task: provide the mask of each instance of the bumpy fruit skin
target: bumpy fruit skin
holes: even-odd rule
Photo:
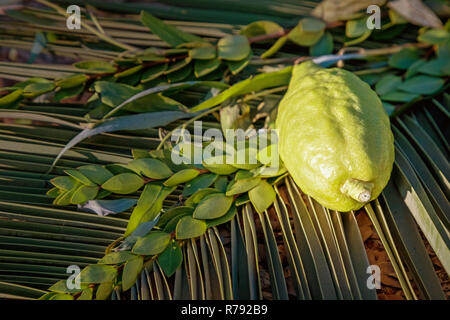
[[[325,69],[311,62],[305,62],[294,67],[293,73],[288,90],[279,105],[276,125],[279,130],[279,146],[281,159],[297,184],[303,191],[327,208],[344,212],[361,208],[365,203],[378,197],[390,178],[394,160],[394,144],[389,119],[376,93],[364,82],[351,72],[337,68]],[[343,187],[346,181],[358,181],[370,186],[370,193],[358,200],[343,191]]]

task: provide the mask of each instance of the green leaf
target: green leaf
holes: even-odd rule
[[[213,59],[211,60],[199,60],[195,61],[194,66],[194,73],[197,78],[200,77],[204,76],[212,72],[217,69],[221,65],[221,61],[218,59]]]
[[[193,48],[193,49],[189,51],[189,55],[192,59],[207,60],[215,59],[216,57],[216,47],[207,45],[209,46],[204,46]]]
[[[381,96],[396,90],[398,88],[402,81],[401,77],[390,74],[386,74],[388,75],[385,75],[377,82],[375,86],[375,90],[377,94]]]
[[[260,183],[261,179],[256,177],[257,178],[241,179],[236,181],[232,181],[228,186],[226,193],[227,196],[231,196],[239,194],[241,194],[250,190],[255,187]]]
[[[264,212],[275,200],[276,194],[273,188],[270,184],[263,180],[259,184],[248,192],[249,198],[251,202],[259,214]]]
[[[103,283],[102,283],[98,286],[96,291],[95,298],[97,300],[105,300],[109,298],[112,292],[114,287],[112,282],[105,282]]]
[[[64,172],[76,180],[85,185],[90,186],[96,186],[96,184],[92,182],[84,175],[79,171],[74,169],[67,169],[69,170],[64,170]]]
[[[313,18],[302,18],[296,27],[289,32],[288,37],[291,41],[299,45],[304,46],[311,46],[318,42],[324,33],[326,25],[323,21]]]
[[[253,56],[253,52],[251,50],[249,54],[245,59],[238,61],[227,61],[227,65],[232,74],[235,75],[237,74],[245,68],[248,64]]]
[[[86,61],[81,61],[73,64],[76,68],[86,70],[90,72],[91,73],[113,73],[117,71],[116,67],[111,64],[110,62],[102,60],[88,60]]]
[[[388,64],[392,67],[400,69],[407,69],[415,62],[420,59],[420,53],[417,49],[413,48],[404,48],[390,57],[388,61]]]
[[[368,30],[361,36],[355,39],[348,41],[347,41],[343,44],[346,46],[351,46],[362,42],[368,38],[369,38],[372,33],[372,30]]]
[[[0,98],[0,106],[6,106],[11,104],[18,100],[22,95],[23,91],[22,89],[18,89],[8,94],[1,97]]]
[[[192,60],[190,57],[188,57],[184,59],[169,65],[169,67],[165,72],[166,75],[168,75],[176,72],[182,70],[182,69],[190,64]]]
[[[164,22],[147,12],[143,11],[141,13],[141,22],[151,30],[155,34],[161,39],[173,47],[176,47],[181,44],[189,42],[203,42],[205,41],[201,38],[193,35],[180,30],[170,25],[165,24]]]
[[[117,83],[106,81],[97,81],[94,85],[94,90],[101,95],[101,101],[105,104],[111,107],[116,107],[129,98],[139,93],[141,91],[131,86],[125,84]]]
[[[262,35],[278,33],[282,33],[284,30],[280,25],[274,22],[270,21],[255,21],[244,27],[240,32],[241,35],[245,35],[246,37],[250,38]]]
[[[55,92],[54,98],[54,101],[62,101],[60,100],[71,98],[80,94],[84,91],[84,85],[79,85],[79,86],[66,89],[61,89]]]
[[[345,33],[348,38],[354,38],[359,37],[366,33],[366,32],[370,30],[367,28],[367,19],[365,16],[364,18],[356,20],[351,20],[347,21]]]
[[[146,83],[153,80],[158,78],[164,74],[167,70],[169,65],[165,64],[160,64],[155,66],[154,66],[147,69],[142,73],[141,80],[142,83]]]
[[[87,75],[83,74],[76,74],[61,79],[57,81],[56,82],[56,86],[65,89],[76,87],[82,84],[83,84],[89,79]]]
[[[325,32],[318,42],[309,48],[309,52],[311,56],[318,56],[330,54],[333,52],[334,45],[332,36],[329,32]]]
[[[98,264],[109,264],[113,265],[122,263],[135,258],[137,256],[133,255],[130,251],[119,251],[117,252],[112,252],[106,255],[100,260],[99,259]]]
[[[180,240],[184,239],[188,239],[198,237],[202,235],[206,232],[207,226],[204,221],[195,219],[189,216],[184,216],[186,217],[181,218],[178,223],[176,227],[176,238]]]
[[[69,176],[58,176],[60,177],[56,177],[50,180],[51,183],[56,187],[63,190],[69,190],[73,189],[76,185],[76,180]]]
[[[103,189],[110,191],[114,193],[123,194],[128,194],[133,193],[140,189],[144,184],[144,180],[137,175],[130,173],[122,173],[111,178],[105,182],[102,186]]]
[[[195,209],[193,214],[193,218],[202,219],[214,219],[223,216],[228,211],[231,206],[233,202],[233,197],[228,197],[222,193],[215,193],[206,196],[199,202]]]
[[[189,181],[193,179],[199,175],[199,170],[193,169],[185,169],[180,171],[179,171],[174,174],[168,179],[164,182],[164,185],[169,187],[178,185]]]
[[[238,170],[238,168],[226,163],[225,164],[225,159],[221,156],[214,156],[204,160],[202,164],[205,168],[214,173],[220,175],[228,175]]]
[[[93,288],[89,287],[89,288],[84,289],[80,295],[77,299],[78,300],[92,300],[93,296]]]
[[[90,200],[94,200],[97,195],[98,191],[98,187],[95,187],[82,185],[74,192],[70,200],[72,204],[82,204]]]
[[[425,64],[427,63],[424,59],[420,59],[415,62],[410,66],[405,74],[405,79],[411,78],[413,76],[418,73],[420,68]]]
[[[269,73],[259,74],[252,78],[240,82],[227,89],[218,95],[203,102],[190,110],[193,112],[195,112],[211,108],[231,98],[251,92],[256,92],[268,88],[282,86],[288,84],[291,77],[292,67],[288,67],[278,71]]]
[[[190,64],[180,70],[174,72],[167,75],[167,79],[169,83],[173,84],[177,84],[176,83],[187,79],[191,75],[193,67],[192,68],[192,64]]]
[[[79,275],[81,283],[98,283],[109,282],[113,281],[116,277],[117,273],[117,269],[112,266],[95,264],[93,265],[89,265],[81,271]]]
[[[382,96],[381,95],[381,99],[386,101],[399,102],[409,102],[419,97],[420,95],[418,94],[410,93],[399,91],[394,91]]]
[[[124,269],[122,273],[122,290],[125,291],[129,290],[134,284],[135,283],[137,278],[142,270],[143,264],[143,257],[139,256],[138,256],[131,260],[130,260],[125,264]]]
[[[171,239],[170,234],[160,231],[152,231],[144,237],[138,239],[133,247],[132,252],[136,254],[143,255],[156,255],[164,251],[168,245]]]
[[[137,205],[134,209],[129,220],[126,231],[124,236],[127,236],[136,229],[141,222],[144,215],[151,210],[151,213],[158,214],[162,207],[162,201],[157,201],[160,194],[163,188],[161,185],[149,183],[145,187],[139,198]]]
[[[158,226],[160,227],[164,227],[169,221],[176,217],[181,217],[187,215],[192,215],[193,211],[193,207],[183,206],[179,206],[170,209],[162,215],[158,222]]]
[[[117,78],[124,78],[132,75],[135,74],[143,68],[143,67],[141,64],[127,69],[121,72],[117,73],[114,74],[114,77]]]
[[[96,165],[92,164],[94,165],[88,165],[82,166],[78,168],[79,172],[80,172],[91,181],[99,185],[101,185],[107,181],[109,179],[113,177],[113,174],[108,170],[102,166],[100,165]]]
[[[250,53],[251,49],[248,40],[245,36],[239,35],[233,35],[235,36],[230,36],[222,38],[218,41],[217,47],[218,45],[218,57],[225,60],[238,61],[243,59],[247,57]]]
[[[395,10],[389,9],[388,13],[390,20],[392,24],[404,24],[408,22],[408,21],[396,12]]]
[[[163,179],[167,178],[173,174],[172,170],[164,163],[159,160],[151,158],[143,158],[134,160],[128,164],[128,167],[137,173],[142,174],[149,178],[156,179]]]
[[[202,174],[187,183],[186,184],[184,188],[182,193],[183,197],[186,197],[191,195],[201,189],[207,188],[213,184],[218,177],[217,175],[213,174]]]
[[[450,60],[446,57],[441,57],[443,58],[433,59],[431,60],[422,65],[418,68],[418,71],[425,74],[437,76],[449,76],[450,74]]]
[[[208,228],[220,225],[230,221],[233,219],[237,212],[237,210],[235,204],[233,204],[227,212],[222,216],[218,218],[209,220],[206,221],[207,225]]]
[[[51,198],[55,198],[59,195],[62,190],[58,189],[57,187],[53,187],[53,188],[47,191],[46,195]]]
[[[176,187],[163,187],[160,185],[148,183],[145,187],[143,192],[142,192],[137,205],[134,209],[129,221],[125,235],[126,236],[138,229],[142,224],[148,221],[154,221],[159,215],[161,211],[163,206],[163,202],[169,194],[170,195]]]
[[[193,194],[187,199],[186,198],[185,204],[186,206],[193,207],[198,203],[206,196],[212,193],[217,193],[218,190],[214,188],[204,188],[197,191]]]
[[[178,243],[173,239],[170,244],[158,257],[157,261],[167,277],[172,276],[181,265],[183,260],[183,256],[182,251]]]
[[[65,191],[61,193],[54,199],[53,204],[61,206],[65,206],[71,204],[71,199],[73,194],[76,190],[76,187],[71,190]]]
[[[34,97],[53,90],[54,88],[55,90],[55,84],[52,82],[38,82],[36,83],[32,83],[26,86],[23,90],[23,95],[29,97]]]
[[[422,75],[418,75],[403,82],[398,88],[404,91],[412,93],[429,95],[434,93],[440,90],[443,86],[445,82],[444,80],[439,78]]]
[[[69,294],[65,294],[59,293],[54,295],[48,300],[74,300],[73,296]]]
[[[447,30],[443,29],[430,29],[419,35],[417,39],[419,42],[423,42],[433,44],[442,44],[450,40],[450,34]]]
[[[214,188],[221,192],[225,193],[228,184],[228,180],[226,176],[219,176],[217,180],[216,180],[214,184]]]

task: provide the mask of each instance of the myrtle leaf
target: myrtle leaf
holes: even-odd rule
[[[381,96],[393,91],[395,91],[401,83],[402,81],[401,77],[390,74],[384,76],[377,82],[375,86],[375,90],[377,94]]]
[[[128,167],[137,173],[145,175],[147,177],[154,179],[163,179],[167,178],[173,174],[171,170],[166,164],[159,160],[150,158],[143,158],[134,160],[128,164]]]
[[[291,41],[299,45],[304,46],[311,46],[318,42],[324,33],[326,25],[323,21],[313,18],[302,18],[296,27],[289,32],[288,37]]]
[[[144,180],[137,175],[130,173],[122,173],[111,178],[105,182],[102,186],[103,189],[110,191],[114,193],[123,194],[128,194],[133,193],[140,189],[144,184]]]
[[[218,41],[218,57],[225,60],[238,61],[243,59],[247,57],[251,50],[248,40],[245,36],[239,35],[233,35],[235,36],[230,36],[222,38]]]
[[[193,217],[199,219],[214,219],[222,216],[228,211],[231,206],[233,202],[233,198],[229,197],[222,193],[214,193],[209,195],[208,195],[201,200],[196,207],[193,214]]]
[[[74,204],[82,204],[90,200],[94,200],[98,193],[98,187],[94,186],[96,187],[82,185],[74,192],[71,198],[71,203]]]
[[[199,170],[193,169],[185,169],[177,172],[164,182],[164,185],[169,187],[171,186],[175,186],[189,181],[193,179],[200,174]]]
[[[202,235],[206,232],[207,226],[205,222],[201,220],[195,219],[189,216],[184,216],[186,217],[181,218],[178,223],[176,227],[176,238],[180,240],[184,239],[188,239],[198,237]]]
[[[181,249],[179,245],[176,241],[172,240],[169,245],[158,257],[158,262],[161,268],[164,272],[167,277],[172,276],[175,272],[181,265],[183,260],[183,255]]]
[[[185,32],[177,28],[167,24],[147,12],[143,11],[141,13],[141,20],[143,24],[149,28],[155,34],[162,40],[174,47],[184,43],[193,42],[203,42],[205,41],[201,38]]]
[[[439,78],[422,75],[418,75],[407,80],[402,83],[398,88],[402,90],[407,92],[421,94],[425,94],[429,95],[434,93],[440,90],[443,86],[445,82],[444,80]]]
[[[76,180],[85,185],[90,186],[96,186],[96,184],[94,183],[82,173],[80,171],[73,169],[67,169],[69,170],[65,170],[64,172]]]
[[[135,258],[137,256],[128,251],[121,251],[119,252],[113,252],[109,253],[102,258],[102,259],[98,261],[98,264],[109,264],[114,265],[122,263]]]
[[[140,256],[136,256],[136,257],[126,262],[122,274],[122,290],[125,291],[129,290],[134,284],[135,283],[138,276],[142,270],[143,264],[143,257]]]
[[[114,280],[117,274],[117,270],[115,267],[107,265],[93,264],[94,265],[89,265],[81,271],[79,275],[81,283],[97,283],[110,282]]]
[[[132,252],[136,254],[145,255],[156,255],[164,251],[170,241],[171,237],[168,233],[160,231],[153,231],[144,237],[138,239],[133,247]]]
[[[189,196],[202,189],[207,188],[213,184],[218,177],[216,174],[203,174],[198,176],[192,180],[186,183],[182,193],[183,197],[185,197]]]
[[[79,167],[78,170],[87,178],[91,181],[99,185],[101,185],[109,179],[113,177],[113,174],[104,167],[99,165],[93,165],[87,165]]]

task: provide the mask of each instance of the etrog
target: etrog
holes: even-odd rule
[[[305,62],[294,67],[288,90],[279,105],[276,125],[279,130],[279,147],[281,159],[297,184],[304,192],[329,209],[341,211],[357,210],[369,201],[378,197],[390,178],[394,160],[394,144],[389,119],[376,93],[364,82],[351,72],[337,68],[325,69],[311,62]]]

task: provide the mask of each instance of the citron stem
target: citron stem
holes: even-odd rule
[[[349,196],[355,200],[362,203],[368,202],[371,198],[372,195],[373,183],[359,180],[355,179],[347,179],[341,188],[341,192]]]

